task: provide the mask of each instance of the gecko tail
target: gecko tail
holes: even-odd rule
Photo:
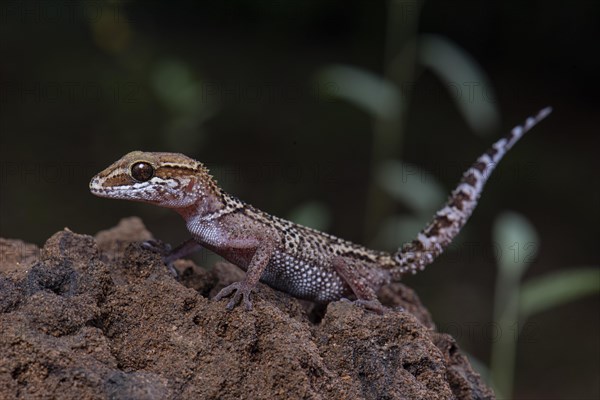
[[[545,107],[535,116],[527,118],[524,124],[515,127],[506,135],[493,144],[464,174],[458,185],[454,190],[445,206],[436,213],[432,221],[418,234],[416,239],[403,245],[393,256],[397,266],[391,269],[392,279],[399,280],[403,274],[415,273],[423,269],[437,258],[458,234],[469,218],[476,206],[485,184],[497,164],[508,151],[524,134],[549,115],[552,111],[552,107]]]

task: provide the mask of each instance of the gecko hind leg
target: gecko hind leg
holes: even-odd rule
[[[368,310],[381,314],[385,312],[385,307],[381,304],[376,295],[376,291],[384,282],[383,277],[373,276],[373,273],[377,274],[377,267],[369,268],[364,262],[345,257],[337,256],[332,261],[333,268],[348,285],[351,289],[356,298],[352,303],[363,307]],[[350,301],[347,298],[341,300]]]

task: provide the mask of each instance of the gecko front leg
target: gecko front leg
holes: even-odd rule
[[[229,252],[244,251],[255,249],[254,253],[248,265],[246,275],[244,280],[230,284],[221,290],[212,300],[218,301],[235,293],[232,298],[228,303],[226,308],[231,311],[236,305],[242,301],[246,310],[252,310],[251,293],[255,288],[261,277],[273,254],[277,243],[272,239],[264,237],[260,239],[255,238],[251,239],[239,239],[228,243]]]

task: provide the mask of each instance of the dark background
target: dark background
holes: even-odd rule
[[[372,1],[210,1],[202,2],[114,1],[64,2],[50,0],[1,3],[0,235],[40,244],[63,226],[87,235],[112,226],[122,217],[138,214],[157,237],[174,244],[188,236],[178,215],[146,205],[95,198],[87,190],[90,177],[127,152],[134,150],[179,151],[206,163],[228,191],[270,213],[288,218],[303,203],[318,201],[329,216],[328,232],[375,247],[374,234],[365,227],[367,192],[372,175],[373,116],[353,104],[323,95],[324,87],[314,83],[317,72],[330,64],[344,64],[384,76],[394,29],[389,29],[389,3]],[[486,136],[476,136],[459,111],[455,101],[432,72],[416,65],[402,132],[402,145],[388,150],[396,157],[432,172],[449,192],[465,168],[500,134],[549,104],[555,112],[511,151],[487,186],[480,204],[461,239],[481,249],[465,258],[443,257],[421,274],[404,281],[415,288],[441,330],[453,334],[463,349],[489,364],[495,264],[490,248],[493,221],[502,211],[513,210],[527,217],[540,234],[539,253],[523,279],[570,267],[598,264],[599,213],[598,164],[598,45],[600,3],[593,1],[559,2],[537,1],[439,1],[403,2],[406,20],[417,19],[417,33],[435,33],[454,42],[482,66],[496,94],[493,102],[501,117]],[[581,299],[535,316],[529,322],[530,333],[518,341],[515,392],[516,398],[599,398],[599,301],[597,296]],[[395,201],[389,212],[401,215],[412,211]]]

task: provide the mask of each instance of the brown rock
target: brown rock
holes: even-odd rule
[[[311,306],[262,285],[254,296],[254,308],[250,313],[238,308],[231,312],[225,310],[225,302],[212,303],[205,296],[239,277],[239,268],[219,262],[211,272],[197,267],[190,261],[177,261],[176,266],[182,274],[179,282],[169,275],[159,255],[143,248],[139,242],[153,238],[138,218],[131,218],[93,237],[74,233],[66,229],[52,236],[42,249],[18,241],[0,240],[0,388],[0,398],[127,399],[412,399],[492,399],[493,395],[471,368],[451,337],[435,332],[431,318],[411,290],[398,283],[382,290],[381,298],[389,306],[404,309],[376,315],[346,302],[331,303],[327,308]]]

